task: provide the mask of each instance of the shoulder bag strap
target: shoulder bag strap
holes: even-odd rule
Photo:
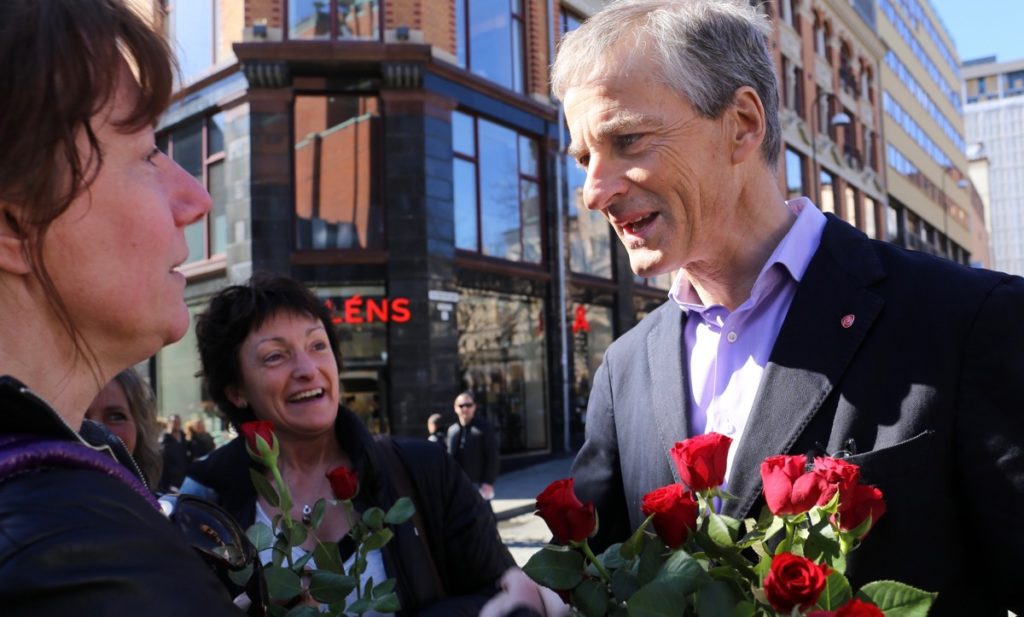
[[[407,497],[412,500],[415,510],[412,519],[415,534],[422,545],[430,565],[429,573],[433,579],[435,587],[439,593],[438,598],[442,599],[448,596],[427,537],[426,527],[423,521],[418,493],[413,489],[409,474],[407,469],[396,452],[396,444],[390,437],[382,436],[378,440],[380,457],[385,467],[389,472],[388,477],[392,483],[399,497]]]

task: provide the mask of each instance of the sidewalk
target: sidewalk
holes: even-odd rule
[[[520,515],[533,512],[535,508],[535,497],[549,484],[555,480],[568,477],[573,459],[571,455],[556,458],[528,467],[499,475],[495,484],[496,497],[490,502],[498,521],[507,520]]]

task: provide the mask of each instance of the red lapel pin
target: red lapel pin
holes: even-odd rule
[[[854,314],[848,314],[841,318],[841,324],[843,328],[848,329],[854,324],[855,318]]]

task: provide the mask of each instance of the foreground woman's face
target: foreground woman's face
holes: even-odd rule
[[[339,397],[338,368],[325,327],[320,320],[306,314],[280,313],[266,320],[259,329],[249,333],[238,354],[243,383],[228,393],[235,405],[248,404],[259,419],[273,422],[277,433],[297,438],[318,436],[332,429],[337,413]]]
[[[130,453],[134,453],[137,440],[137,428],[133,416],[130,411],[128,400],[123,388],[117,381],[111,380],[100,392],[90,405],[86,412],[86,418],[104,425],[113,433],[121,439]]]
[[[154,131],[148,126],[128,134],[115,123],[128,115],[139,89],[126,64],[121,63],[118,92],[91,120],[103,155],[102,165],[92,182],[52,224],[46,236],[43,257],[57,289],[87,343],[101,362],[119,369],[150,356],[166,344],[180,339],[188,329],[189,315],[182,297],[186,279],[177,269],[189,256],[183,229],[201,218],[211,207],[209,195],[195,179],[155,147]],[[84,135],[79,135],[80,150],[87,153]]]

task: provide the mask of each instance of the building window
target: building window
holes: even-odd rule
[[[850,186],[846,186],[844,190],[845,200],[844,216],[843,217],[846,221],[858,229],[862,229],[861,213],[859,211],[858,207],[856,190]]]
[[[828,55],[827,51],[828,45],[828,36],[827,27],[824,22],[823,18],[819,15],[815,21],[814,30],[814,50],[817,55],[827,60],[828,60]]]
[[[804,157],[790,148],[786,148],[785,153],[785,168],[787,187],[787,199],[793,199],[807,194],[804,178]]]
[[[836,184],[834,175],[822,169],[819,176],[820,190],[820,195],[819,204],[822,212],[837,213],[837,208],[835,190]]]
[[[504,126],[459,112],[454,112],[452,118],[454,160],[453,171],[456,248],[504,259],[534,263],[542,262],[539,145],[535,139]]]
[[[900,238],[899,211],[891,204],[886,204],[886,230],[885,239],[889,242],[899,244]]]
[[[359,249],[384,247],[383,220],[379,191],[376,155],[380,128],[379,102],[375,97],[337,96],[297,96],[294,103],[293,120],[295,143],[294,147],[295,227],[297,249]]]
[[[476,74],[516,92],[525,92],[525,9],[523,0],[455,0],[456,16],[456,56],[458,64]]]
[[[220,26],[220,2],[212,0],[164,0],[166,37],[170,42],[178,62],[183,82],[190,83],[209,71],[213,65],[223,59],[218,57],[218,42]]]
[[[224,114],[218,113],[208,117],[195,118],[158,135],[157,140],[158,147],[203,185],[211,195],[213,205],[210,212],[200,220],[186,228],[185,234],[189,249],[188,263],[202,261],[225,253],[227,242],[227,219],[226,215],[227,185],[224,146]]]
[[[572,393],[572,421],[576,430],[582,429],[585,425],[588,399],[593,382],[593,377],[603,358],[605,352],[614,339],[613,324],[613,309],[599,305],[579,303],[575,305],[569,317],[571,321],[573,372],[571,389]]]
[[[605,278],[612,279],[611,227],[600,212],[589,210],[583,200],[583,189],[587,174],[572,161],[566,160],[568,198],[566,202],[567,229],[570,253],[570,268],[574,272]]]
[[[379,40],[379,0],[288,0],[287,16],[288,22],[286,30],[290,39],[307,40]]]
[[[878,204],[874,199],[869,197],[865,197],[865,203],[864,230],[867,236],[871,238],[878,238],[877,226]]]
[[[547,378],[547,356],[543,302],[539,298],[460,288],[460,299],[457,308],[459,338],[458,345],[460,388],[473,391],[479,410],[500,432],[502,454],[513,454],[549,448]]]
[[[570,9],[568,7],[562,6],[561,15],[561,34],[563,35],[578,28],[583,23],[584,18],[580,16]]]

